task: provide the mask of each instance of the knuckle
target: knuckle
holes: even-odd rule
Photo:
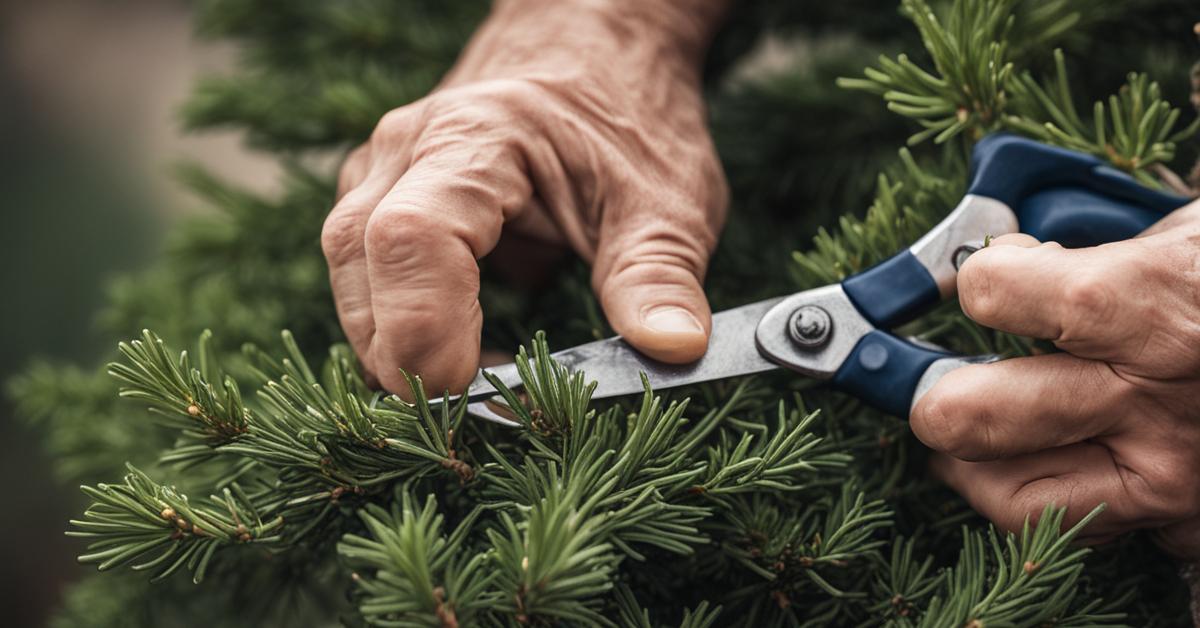
[[[1068,507],[1068,504],[1061,504],[1052,501],[1045,495],[1038,493],[1014,496],[1011,505],[1003,512],[992,520],[998,526],[1009,532],[1020,533],[1027,521],[1031,527],[1036,528],[1047,506],[1052,504],[1056,507]]]
[[[1135,478],[1129,470],[1121,470],[1125,477],[1125,484],[1135,507],[1138,511],[1150,517],[1171,520],[1193,516],[1200,512],[1200,491],[1195,483],[1196,469],[1189,469],[1187,465],[1166,462],[1140,469]]]
[[[918,439],[933,449],[946,453],[961,459],[966,459],[981,454],[977,442],[981,433],[986,433],[987,420],[978,420],[968,412],[969,408],[966,399],[954,392],[939,393],[932,391],[919,402],[912,416],[911,426]]]
[[[407,138],[414,131],[414,117],[412,107],[402,107],[389,111],[382,116],[376,126],[370,138],[370,143],[388,146],[392,145]]]
[[[419,362],[441,349],[448,331],[455,333],[464,333],[461,329],[447,330],[450,320],[447,316],[445,303],[440,300],[425,299],[417,300],[407,305],[401,318],[403,322],[403,329],[397,331],[413,341],[409,345],[413,360]]]
[[[1035,526],[1045,505],[1041,497],[1020,490],[1012,493],[1007,488],[991,487],[967,487],[971,495],[967,500],[978,512],[990,521],[998,528],[1007,532],[1019,533],[1028,519]],[[989,494],[996,491],[1002,492],[998,495]]]
[[[1111,280],[1097,274],[1087,274],[1079,277],[1065,285],[1062,296],[1064,341],[1070,336],[1087,335],[1089,330],[1097,326],[1104,326],[1111,322],[1114,315],[1116,300]]]
[[[482,312],[477,299],[473,299],[464,316],[455,316],[463,311],[447,307],[445,299],[433,297],[432,293],[423,293],[423,298],[411,298],[378,332],[380,340],[379,347],[390,348],[382,359],[387,373],[398,383],[403,383],[402,370],[425,378],[426,387],[440,393],[445,386],[462,384],[474,377],[479,355],[471,350],[478,351],[478,336],[482,323]],[[455,361],[446,360],[447,339],[454,338],[461,340],[471,336],[474,332],[473,344],[456,344]]]
[[[1001,295],[995,290],[996,283],[996,269],[984,255],[989,251],[985,248],[971,257],[961,268],[958,278],[958,287],[961,306],[965,314],[972,319],[978,321],[992,320],[1002,312],[1004,305]]]
[[[1068,521],[1082,513],[1088,512],[1098,505],[1087,498],[1085,481],[1074,475],[1061,475],[1033,480],[1021,486],[1008,501],[1011,530],[1020,530],[1027,520],[1033,528],[1039,524],[1048,507],[1065,510]]]
[[[714,251],[718,243],[718,236],[724,224],[725,214],[724,196],[707,196],[699,198],[677,198],[670,202],[669,207],[675,207],[660,229],[657,239],[665,242],[677,239],[677,245],[693,249],[700,254],[700,261],[706,261],[708,256]]]
[[[706,207],[710,213],[715,219],[717,232],[723,227],[728,211],[731,195],[729,183],[722,167],[714,154],[714,159],[710,161],[709,172],[705,178],[709,185]]]
[[[344,194],[351,186],[356,178],[363,173],[370,158],[370,145],[367,143],[363,143],[349,152],[346,157],[339,171],[337,186],[340,194]]]
[[[618,277],[652,281],[657,278],[664,283],[692,283],[701,281],[707,270],[707,245],[705,240],[687,236],[677,230],[652,228],[643,231],[642,236],[636,240],[636,244],[619,251],[607,277],[614,278]]]
[[[438,95],[431,105],[431,115],[427,128],[423,130],[422,138],[436,138],[448,135],[467,135],[476,139],[511,139],[517,136],[519,129],[528,126],[528,121],[543,115],[549,98],[545,89],[531,81],[520,79],[494,79],[447,91]]]
[[[544,103],[548,94],[546,88],[537,82],[521,79],[499,79],[482,83],[481,88],[487,96],[505,112],[512,115],[528,112]]]
[[[343,264],[356,256],[363,246],[363,238],[369,210],[365,211],[344,206],[338,206],[327,217],[323,225],[320,239],[322,250],[329,264],[335,266]]]
[[[420,245],[422,239],[444,227],[437,218],[428,212],[411,208],[391,208],[373,213],[366,226],[365,233],[365,249],[368,257],[386,262],[406,257],[411,248]]]
[[[379,328],[378,332],[382,346],[404,347],[399,353],[387,356],[385,360],[393,371],[403,368],[412,370],[417,369],[427,356],[440,346],[445,336],[447,321],[444,305],[440,300],[415,298],[407,301],[402,310],[387,323]]]

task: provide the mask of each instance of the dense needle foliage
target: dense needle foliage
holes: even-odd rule
[[[1050,509],[1015,536],[993,530],[923,474],[924,453],[902,423],[787,373],[593,402],[588,375],[568,372],[548,358],[549,343],[558,348],[608,334],[580,263],[570,264],[555,284],[531,294],[484,282],[485,343],[521,352],[525,395],[505,394],[520,430],[471,420],[460,405],[421,398],[410,404],[366,387],[337,327],[318,243],[319,228],[332,202],[332,174],[308,156],[360,143],[385,111],[427,93],[486,11],[486,2],[209,0],[200,7],[200,31],[242,44],[242,69],[201,83],[183,113],[191,127],[234,126],[287,163],[286,192],[269,199],[229,186],[190,166],[180,174],[223,215],[180,227],[160,266],[114,283],[106,327],[130,340],[106,369],[35,365],[11,386],[25,414],[42,425],[64,481],[82,481],[89,504],[68,531],[86,542],[80,560],[104,571],[77,584],[58,620],[61,626],[588,625],[655,626],[870,625],[941,626],[1177,624],[1187,610],[1173,567],[1141,536],[1093,552],[1070,545],[1081,525],[1060,531],[1061,512]],[[714,130],[734,191],[731,223],[711,268],[709,291],[716,308],[832,282],[884,258],[914,240],[952,208],[961,194],[970,145],[988,132],[1007,130],[1098,155],[1152,186],[1182,188],[1195,153],[1196,116],[1186,104],[1198,9],[1185,1],[902,0],[803,2],[740,2],[713,51],[708,76]],[[1028,353],[1031,341],[977,328],[950,304],[905,330],[966,352]],[[767,35],[792,44],[794,61],[788,68],[749,69],[735,62]]]

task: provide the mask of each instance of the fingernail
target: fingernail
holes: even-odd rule
[[[642,321],[645,326],[655,331],[665,333],[688,333],[703,332],[703,328],[694,316],[685,309],[675,306],[658,306],[648,310],[643,314]]]

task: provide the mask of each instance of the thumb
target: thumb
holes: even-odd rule
[[[616,331],[638,350],[657,360],[670,363],[694,362],[705,354],[711,329],[711,310],[703,290],[702,283],[715,238],[701,216],[700,224],[692,228],[658,219],[619,225],[599,241],[593,277],[593,284],[609,322]]]

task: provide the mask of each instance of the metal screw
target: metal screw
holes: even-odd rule
[[[799,308],[792,314],[789,325],[789,332],[792,339],[801,347],[815,349],[825,344],[831,335],[833,324],[832,318],[826,310],[818,306],[808,305]]]

